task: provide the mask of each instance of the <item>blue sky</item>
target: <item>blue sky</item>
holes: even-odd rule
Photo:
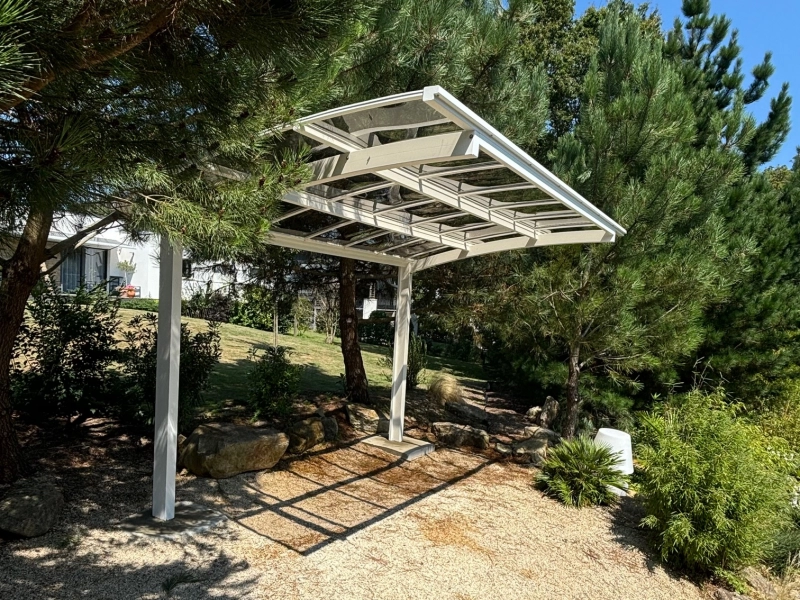
[[[800,27],[800,0],[712,0],[712,14],[725,13],[732,21],[732,28],[739,29],[739,41],[746,74],[762,60],[766,51],[772,51],[775,73],[771,79],[771,85],[763,100],[749,107],[760,122],[769,113],[769,99],[778,93],[782,82],[787,81],[790,85],[790,92],[793,97],[792,130],[773,164],[790,164],[800,143],[800,37],[797,32]],[[681,0],[650,0],[650,6],[659,10],[665,26],[671,28],[674,18],[681,15]],[[606,4],[605,0],[576,0],[576,14],[580,14],[589,6],[602,6]]]

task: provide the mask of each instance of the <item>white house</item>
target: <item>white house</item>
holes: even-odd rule
[[[113,226],[103,230],[67,255],[54,261],[63,260],[50,276],[63,293],[73,293],[82,283],[91,288],[106,282],[109,292],[127,284],[133,290],[121,294],[139,298],[159,298],[159,240],[155,235],[144,242],[132,242],[121,228]],[[219,289],[229,284],[228,278],[205,268],[195,266],[188,277],[183,277],[183,294],[188,295],[199,289]],[[54,222],[48,241],[52,245],[73,235],[81,229],[91,226],[97,220],[67,215]],[[122,261],[135,264],[135,271],[127,274],[118,267]]]

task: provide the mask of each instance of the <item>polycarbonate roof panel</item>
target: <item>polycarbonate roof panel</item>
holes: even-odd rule
[[[283,210],[271,232],[271,242],[286,247],[420,269],[483,254],[529,247],[561,244],[610,242],[626,231],[439,86],[351,105],[305,117],[290,127],[313,147],[310,162],[313,178],[303,188],[285,194]]]

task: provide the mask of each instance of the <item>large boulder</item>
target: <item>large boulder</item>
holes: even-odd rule
[[[549,447],[556,444],[560,441],[560,436],[556,433],[548,429],[541,427],[526,427],[524,431],[525,438],[517,442],[512,445],[512,455],[524,462],[529,462],[536,466],[541,465],[547,457],[547,452]]]
[[[289,440],[288,452],[295,454],[304,452],[325,441],[325,431],[322,420],[318,417],[313,417],[294,423],[290,428],[288,432]]]
[[[219,479],[231,477],[242,472],[264,470],[273,467],[285,453],[289,445],[289,437],[285,434],[268,428],[260,429],[228,423],[213,423],[199,426],[186,440],[181,457],[181,464],[195,475]]]
[[[476,405],[465,401],[460,402],[446,402],[445,405],[446,410],[460,419],[479,426],[483,427],[487,426],[489,419],[487,412],[484,407]]]
[[[433,431],[439,442],[445,445],[457,447],[467,446],[482,449],[488,448],[490,443],[490,437],[485,430],[476,428],[470,426],[448,422],[437,422],[432,425]]]
[[[348,420],[354,429],[370,434],[388,433],[389,429],[389,420],[386,415],[374,409],[360,404],[353,403],[347,405],[346,409]]]
[[[553,425],[558,414],[559,408],[559,404],[552,396],[547,396],[546,400],[542,408],[542,410],[537,420],[537,424],[544,428],[551,428]]]
[[[0,503],[0,534],[10,537],[20,537],[29,538],[39,536],[44,534],[54,526],[64,505],[64,496],[57,486],[50,482],[33,480],[24,480],[14,485]]]

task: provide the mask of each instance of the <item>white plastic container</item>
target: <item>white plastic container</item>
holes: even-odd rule
[[[628,433],[618,430],[607,428],[600,428],[594,440],[596,444],[608,447],[612,453],[618,453],[619,459],[616,466],[623,473],[629,475],[634,473],[631,437]]]

